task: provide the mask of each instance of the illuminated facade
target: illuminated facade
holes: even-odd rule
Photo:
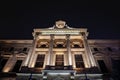
[[[32,32],[34,39],[32,40],[0,40],[0,80],[8,80],[8,78],[12,80],[82,80],[86,79],[95,80],[101,80],[106,79],[113,77],[118,76],[117,74],[112,76],[111,75],[115,73],[116,73],[120,74],[119,72],[115,72],[115,70],[120,70],[120,68],[112,65],[114,64],[118,66],[120,66],[120,41],[118,40],[91,40],[87,39],[88,35],[87,29],[85,28],[72,28],[67,25],[66,22],[59,20],[61,21],[56,21],[55,25],[53,27],[42,29],[34,29],[33,34]]]

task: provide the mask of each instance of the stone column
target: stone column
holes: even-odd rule
[[[13,53],[12,57],[9,58],[6,64],[3,69],[3,72],[8,72],[14,68],[14,64],[15,65],[17,60],[16,55],[17,54]]]
[[[37,43],[38,37],[39,36],[35,35],[34,38],[31,49],[30,53],[28,55],[26,60],[28,61],[27,64],[28,62],[28,67],[33,67],[35,66],[31,64],[33,64],[33,60],[35,55],[35,51]]]
[[[72,65],[72,57],[70,44],[70,35],[68,35],[66,36],[67,40],[67,48],[68,60],[69,65]]]
[[[95,67],[96,65],[96,63],[92,54],[91,50],[87,41],[87,38],[84,32],[83,34],[82,32],[83,42],[85,50],[86,56],[88,59],[88,66],[91,67]]]
[[[50,39],[49,48],[48,57],[47,61],[47,65],[52,65],[53,62],[52,61],[53,49],[53,45],[54,41],[53,40],[54,36],[52,35],[50,35]]]

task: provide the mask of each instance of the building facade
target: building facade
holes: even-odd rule
[[[32,35],[33,33],[33,40],[0,40],[0,80],[108,80],[113,79],[118,80],[120,79],[119,74],[120,76],[120,40],[93,40],[87,39],[89,33],[88,33],[86,28],[72,28],[67,25],[65,21],[56,21],[55,25],[53,27],[41,29],[34,29]]]

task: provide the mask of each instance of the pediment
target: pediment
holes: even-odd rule
[[[18,54],[16,55],[18,56],[27,56],[26,53],[20,53]]]
[[[93,53],[94,56],[105,56],[105,54],[103,53],[97,52],[99,53]]]

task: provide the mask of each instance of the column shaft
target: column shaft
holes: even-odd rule
[[[72,57],[71,53],[70,40],[70,35],[67,35],[67,47],[68,59],[69,63],[68,61],[69,65],[72,65]]]
[[[47,61],[47,65],[52,65],[52,61],[53,49],[53,41],[54,43],[53,39],[53,35],[50,35],[50,39],[49,48],[48,57]]]

